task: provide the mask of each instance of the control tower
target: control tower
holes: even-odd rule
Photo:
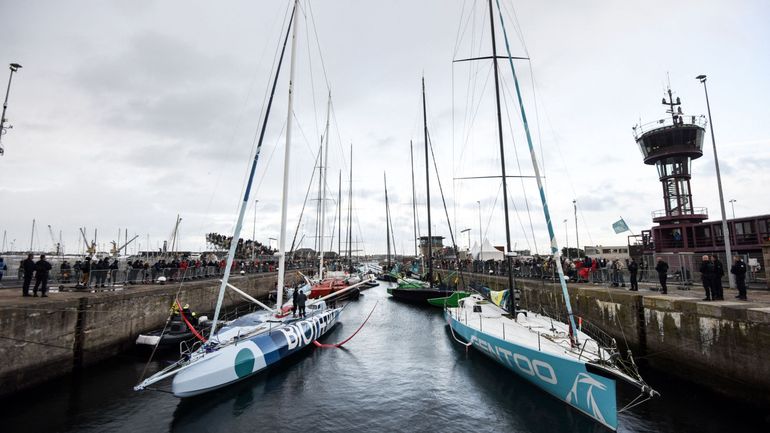
[[[700,223],[708,217],[706,208],[693,208],[690,184],[691,174],[691,160],[701,158],[706,121],[703,115],[698,116],[684,115],[682,111],[680,97],[673,98],[671,89],[668,89],[668,100],[664,97],[661,103],[668,107],[667,112],[670,116],[657,121],[638,125],[633,127],[635,139],[644,157],[644,163],[648,165],[656,165],[662,186],[665,209],[652,212],[653,221],[662,225]]]

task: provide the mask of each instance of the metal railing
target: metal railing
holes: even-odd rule
[[[683,212],[680,210],[675,210],[671,212],[671,216],[676,216],[699,215],[703,215],[708,216],[708,209],[704,207],[697,207],[692,209],[692,212]],[[651,212],[652,219],[668,216],[665,209],[661,209]]]
[[[705,127],[707,123],[706,119],[704,115],[679,115],[682,123],[674,123],[674,119],[671,117],[667,117],[659,120],[633,126],[634,136],[637,141],[644,134],[657,129],[665,127],[680,126],[693,125],[701,127]]]

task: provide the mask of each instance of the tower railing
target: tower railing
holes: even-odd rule
[[[643,135],[648,132],[665,127],[691,125],[697,126],[705,128],[707,121],[705,115],[687,115],[681,114],[676,118],[679,119],[676,124],[675,121],[672,117],[667,117],[659,120],[637,125],[633,127],[634,135],[637,140]]]
[[[672,211],[670,216],[691,215],[703,215],[708,216],[708,212],[707,208],[703,207],[697,207],[693,209],[691,213],[676,211]],[[651,213],[653,219],[669,216],[664,208],[659,210],[656,210]]]

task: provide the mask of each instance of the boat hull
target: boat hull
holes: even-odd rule
[[[427,300],[428,304],[438,307],[447,307],[456,308],[459,304],[459,300],[464,298],[470,295],[470,293],[463,291],[458,291],[453,293],[447,297],[431,298]]]
[[[425,289],[406,289],[395,288],[391,289],[388,289],[388,293],[395,299],[400,301],[424,305],[429,305],[427,299],[451,296],[450,295],[455,292],[447,290]]]
[[[474,348],[536,386],[613,430],[617,430],[617,414],[615,380],[587,372],[585,363],[558,356],[516,344],[508,340],[502,340],[466,325],[452,317],[448,310],[445,315],[456,336],[472,344]]]
[[[259,372],[306,347],[332,329],[338,319],[341,309],[331,309],[314,314],[306,319],[290,321],[276,326],[270,330],[220,348],[210,353],[198,352],[192,355],[195,360],[175,375],[172,385],[172,393],[178,397],[190,397],[208,392],[247,378]]]

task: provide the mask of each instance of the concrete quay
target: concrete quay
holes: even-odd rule
[[[725,301],[701,301],[704,295],[701,287],[683,290],[671,286],[666,296],[642,287],[638,293],[624,289],[582,284],[568,284],[574,313],[616,339],[619,349],[624,350],[626,340],[638,362],[699,384],[720,394],[764,407],[770,407],[770,294],[766,291],[749,291],[749,301],[739,301],[734,298],[738,290],[725,289]],[[520,302],[522,306],[537,312],[542,305],[547,311],[566,314],[560,285],[545,281],[518,279],[517,286],[522,290]],[[507,277],[466,274],[466,281],[481,281],[494,290],[503,290],[507,284]]]
[[[126,286],[124,290],[94,292],[70,292],[50,293],[48,298],[21,297],[20,290],[0,290],[0,365],[0,397],[4,397],[117,355],[132,348],[138,334],[160,328],[164,325],[177,292],[181,302],[188,303],[198,312],[204,314],[213,312],[220,283],[216,278],[179,284]],[[232,284],[254,297],[264,299],[275,286],[278,274],[274,272],[231,277]],[[244,303],[243,297],[229,291],[225,296],[223,307],[231,308]],[[286,277],[289,284],[300,281],[299,274],[291,271]]]

